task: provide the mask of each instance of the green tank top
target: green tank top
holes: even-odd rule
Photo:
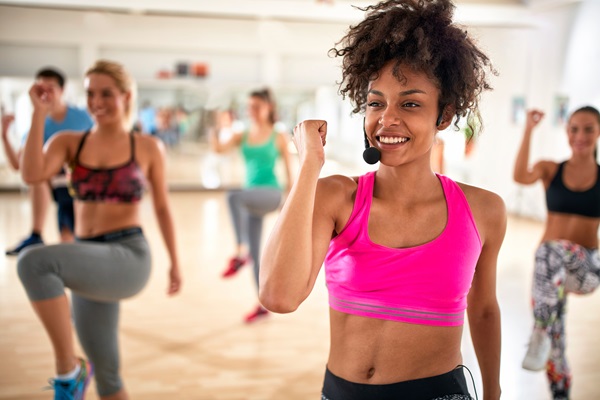
[[[246,178],[245,187],[251,187],[264,186],[277,188],[281,188],[279,183],[275,174],[275,163],[280,154],[276,146],[276,142],[277,132],[273,131],[269,139],[264,143],[257,145],[249,145],[247,141],[248,132],[244,132],[241,145],[241,151],[245,162],[246,170]]]

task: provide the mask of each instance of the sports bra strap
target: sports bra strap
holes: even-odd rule
[[[78,146],[74,159],[75,163],[79,163],[79,155],[86,139],[90,132],[90,130],[88,130],[84,132],[84,133]],[[135,131],[131,130],[130,135],[131,150],[131,154],[130,161],[135,161],[135,145],[134,132]]]
[[[134,133],[133,128],[130,133],[131,151],[131,157],[130,161],[133,162],[135,162],[135,144]]]
[[[79,155],[86,139],[90,132],[89,128],[83,135],[78,146],[74,159],[75,163],[79,163]]]

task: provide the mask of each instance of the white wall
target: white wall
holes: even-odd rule
[[[209,63],[210,70],[208,78],[191,86],[196,89],[210,92],[209,102],[220,102],[218,91],[225,92],[231,87],[247,89],[264,84],[292,89],[314,90],[313,104],[304,104],[301,110],[331,120],[332,134],[329,155],[343,161],[355,160],[356,167],[367,169],[360,156],[362,145],[361,118],[349,118],[349,108],[336,93],[335,82],[340,79],[339,61],[328,57],[327,52],[345,33],[349,22],[297,22],[289,20],[208,18],[142,15],[87,11],[56,10],[0,6],[0,76],[18,76],[29,80],[39,67],[46,64],[56,64],[72,76],[80,76],[96,58],[105,57],[123,62],[141,84],[149,88],[158,84],[153,77],[160,68],[171,68],[179,61],[203,61]],[[467,161],[450,156],[448,172],[455,178],[496,191],[504,198],[510,211],[539,218],[544,218],[543,190],[540,186],[522,187],[512,182],[512,166],[521,137],[523,125],[512,121],[512,102],[515,97],[525,98],[527,107],[539,107],[547,112],[548,116],[533,139],[532,162],[542,158],[561,159],[569,154],[562,127],[554,125],[552,115],[556,96],[569,96],[571,108],[586,103],[597,105],[600,101],[600,48],[595,42],[600,35],[600,2],[595,0],[575,1],[553,1],[537,0],[527,7],[513,8],[503,22],[498,19],[474,23],[473,10],[486,13],[485,8],[458,8],[457,15],[470,25],[467,29],[488,53],[500,75],[491,79],[494,90],[484,95],[481,104],[485,127],[473,158]],[[173,84],[190,86],[186,81]]]
[[[542,184],[527,186],[518,185],[512,181],[512,170],[515,157],[522,137],[523,122],[512,122],[512,101],[515,96],[524,96],[527,108],[535,107],[543,110],[548,114],[532,139],[531,163],[543,158],[558,160],[568,156],[569,150],[565,140],[564,128],[553,123],[554,102],[557,95],[573,96],[577,93],[566,90],[562,82],[571,29],[579,7],[579,3],[572,3],[531,13],[534,26],[526,28],[484,28],[479,31],[483,45],[489,52],[500,74],[493,82],[494,91],[484,95],[481,107],[486,128],[479,141],[479,145],[471,164],[471,183],[490,189],[498,193],[505,199],[508,209],[512,212],[540,219],[545,218],[545,208]]]
[[[578,10],[575,23],[573,25],[572,33],[569,38],[569,45],[566,53],[564,73],[561,81],[565,93],[571,93],[572,106],[571,110],[588,103],[600,109],[600,46],[598,42],[600,35],[600,0],[590,0],[583,3]]]
[[[342,34],[348,25],[339,23],[284,22],[264,20],[239,20],[212,18],[193,18],[42,9],[0,6],[0,50],[3,54],[3,61],[0,65],[0,76],[32,76],[40,65],[55,63],[71,75],[80,74],[98,57],[108,57],[123,62],[137,79],[152,79],[160,68],[172,68],[178,61],[205,61],[212,67],[205,84],[254,84],[261,83],[293,85],[298,84],[329,84],[337,78],[336,62],[326,56],[327,51]]]

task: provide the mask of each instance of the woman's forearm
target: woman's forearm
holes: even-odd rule
[[[23,151],[21,162],[21,172],[23,180],[28,183],[35,183],[44,180],[43,134],[46,115],[42,112],[34,109],[31,126]]]
[[[159,226],[171,263],[171,267],[179,268],[178,259],[176,245],[175,235],[175,231],[172,216],[169,209],[166,207],[162,207],[156,210],[157,219]]]
[[[515,162],[514,170],[513,175],[514,180],[519,183],[529,183],[526,178],[529,170],[529,160],[530,146],[532,131],[528,126],[525,130],[517,155]]]
[[[2,134],[2,138],[4,150],[6,157],[10,164],[13,169],[18,170],[19,170],[20,165],[19,164],[19,159],[18,155],[14,150],[7,136]]]
[[[484,392],[484,400],[499,400],[501,391],[499,379],[500,375],[501,334],[501,324],[499,307],[480,316],[469,318],[470,329],[473,344],[481,372]]]

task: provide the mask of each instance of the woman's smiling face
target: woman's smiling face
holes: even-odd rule
[[[438,108],[439,90],[435,83],[426,74],[415,71],[405,65],[400,64],[401,79],[396,78],[393,73],[394,62],[390,62],[379,71],[379,76],[370,82],[367,97],[365,120],[365,129],[371,144],[380,150],[382,155],[381,162],[386,165],[393,166],[407,163],[422,157],[426,157],[428,162],[431,148],[438,128],[436,124],[440,110]]]
[[[87,103],[89,111],[98,123],[120,121],[126,117],[127,104],[130,94],[122,92],[118,87],[114,79],[109,75],[97,73],[92,73],[87,76],[84,83],[87,95]]]
[[[590,112],[582,111],[577,111],[570,118],[567,125],[567,130],[568,140],[574,154],[580,154],[593,153],[597,145],[598,139],[600,136],[600,122],[597,116]]]

